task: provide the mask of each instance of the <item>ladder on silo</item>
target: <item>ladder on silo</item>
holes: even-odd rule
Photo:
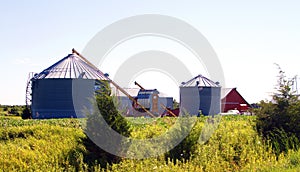
[[[32,82],[31,78],[32,79],[34,75],[34,72],[30,72],[28,76],[26,88],[26,98],[25,96],[26,106],[29,107],[31,105],[32,101]]]

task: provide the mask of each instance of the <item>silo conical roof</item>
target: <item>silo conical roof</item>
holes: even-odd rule
[[[186,82],[182,82],[181,85],[181,87],[200,86],[203,87],[220,87],[219,83],[217,82],[215,82],[200,74]]]
[[[72,78],[95,79],[106,80],[106,78],[102,72],[100,70],[96,69],[90,65],[76,54],[72,53],[57,62],[40,73],[35,75],[33,79],[40,79],[61,78]]]

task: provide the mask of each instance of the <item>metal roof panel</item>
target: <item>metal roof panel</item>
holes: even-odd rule
[[[37,79],[58,78],[76,78],[91,79],[95,79],[106,80],[106,79],[103,73],[99,70],[97,70],[91,66],[77,55],[73,53],[74,54],[70,54],[57,62],[40,73],[35,75],[34,78]]]

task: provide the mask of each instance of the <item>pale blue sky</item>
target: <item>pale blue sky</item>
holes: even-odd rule
[[[237,87],[241,94],[251,103],[267,98],[276,83],[277,70],[274,62],[279,63],[289,76],[300,74],[300,2],[296,0],[278,1],[260,1],[256,0],[248,1],[175,1],[171,0],[161,1],[77,1],[35,1],[31,0],[25,1],[2,1],[0,7],[0,44],[1,50],[0,65],[0,74],[2,81],[0,85],[0,104],[25,104],[25,89],[28,72],[39,72],[51,65],[68,54],[74,46],[79,52],[83,50],[88,41],[98,32],[106,26],[118,20],[135,15],[146,14],[159,14],[172,16],[183,20],[197,28],[208,40],[215,50],[222,64],[226,81],[226,87]]]

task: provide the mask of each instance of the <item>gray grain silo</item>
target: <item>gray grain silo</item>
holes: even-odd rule
[[[186,82],[183,82],[181,86],[180,87],[180,107],[181,113],[187,112],[192,115],[198,115],[201,113],[204,115],[215,115],[220,113],[221,111],[221,105],[220,101],[221,95],[221,87],[216,83],[205,77],[201,75],[199,75]]]
[[[83,59],[75,53],[72,53],[62,59],[56,63],[44,70],[40,73],[33,76],[28,84],[31,88],[30,92],[32,97],[25,100],[31,100],[31,106],[32,118],[36,119],[55,118],[76,118],[85,117],[84,110],[86,108],[88,109],[92,107],[91,100],[94,96],[95,89],[99,84],[98,80],[105,80],[104,74],[89,65],[88,62]]]

